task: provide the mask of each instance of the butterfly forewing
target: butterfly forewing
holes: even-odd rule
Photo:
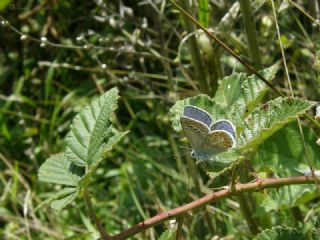
[[[186,106],[184,109],[184,111],[183,116],[196,120],[203,123],[204,124],[209,127],[211,127],[210,126],[212,122],[212,118],[211,117],[208,113],[203,110],[196,107],[190,106]]]
[[[203,143],[205,140],[209,132],[209,128],[204,124],[203,123],[196,120],[192,119],[191,118],[182,116],[180,119],[182,129],[190,144],[194,151],[198,151],[202,149],[203,149]]]

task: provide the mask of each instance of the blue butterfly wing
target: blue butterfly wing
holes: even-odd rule
[[[200,122],[209,127],[211,126],[212,120],[211,116],[205,111],[199,108],[192,106],[185,106],[183,116],[186,117],[196,120]]]
[[[204,142],[204,146],[207,148],[206,151],[208,155],[214,155],[224,151],[229,150],[228,149],[236,146],[236,133],[234,125],[230,122],[230,121],[223,119],[212,124],[210,131],[207,136],[207,137]]]
[[[212,131],[219,130],[223,130],[227,132],[232,135],[233,138],[236,139],[236,134],[234,125],[229,121],[224,119],[218,121],[214,123],[213,123],[210,129]]]

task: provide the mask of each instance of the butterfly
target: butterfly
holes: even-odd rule
[[[205,111],[201,109],[194,106],[185,106],[184,109],[183,116],[180,117],[180,121],[182,129],[190,144],[193,150],[192,149],[191,155],[198,160],[209,160],[217,154],[225,151],[236,146],[236,138],[235,127],[229,120],[223,119],[214,122],[209,114]]]

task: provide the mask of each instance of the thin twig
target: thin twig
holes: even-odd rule
[[[97,217],[94,210],[92,205],[91,198],[86,190],[84,190],[83,193],[85,202],[87,206],[89,213],[89,214],[97,227],[100,234],[103,239],[108,240],[112,240],[108,234],[107,234],[102,225],[100,221]]]
[[[284,186],[302,184],[314,184],[314,178],[307,176],[298,176],[296,177],[279,178],[275,179],[271,178],[261,181],[242,184],[236,184],[235,191],[231,191],[229,187],[223,190],[209,194],[201,198],[189,203],[169,211],[163,212],[151,218],[145,220],[120,233],[109,238],[104,238],[107,240],[121,240],[126,239],[139,233],[147,229],[160,224],[167,220],[172,218],[176,218],[181,215],[204,206],[208,204],[216,201],[221,199],[233,196],[246,192],[259,191],[266,188],[278,188]],[[316,178],[320,181],[320,176]]]

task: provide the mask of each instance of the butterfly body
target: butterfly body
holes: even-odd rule
[[[194,157],[198,160],[207,160],[211,158],[215,155],[228,149],[236,146],[235,136],[236,138],[235,128],[231,122],[225,119],[223,119],[213,122],[211,116],[205,111],[199,108],[192,106],[187,106],[184,108],[184,112],[180,119],[181,126],[184,133],[188,139],[191,146],[193,148],[192,155]]]

